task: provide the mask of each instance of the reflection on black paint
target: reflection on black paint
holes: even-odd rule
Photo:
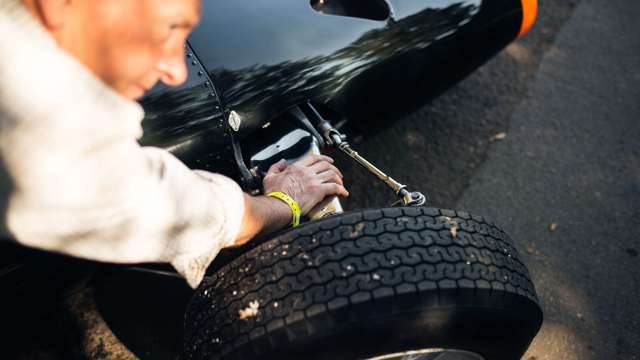
[[[144,145],[151,145],[163,147],[169,147],[177,145],[202,135],[202,133],[221,126],[223,117],[221,111],[214,111],[216,104],[201,85],[194,87],[158,92],[147,97],[143,102],[146,113],[144,124],[144,136],[140,143]]]
[[[169,87],[159,84],[146,95],[140,102],[145,110],[145,117],[143,124],[144,135],[140,140],[141,145],[159,147],[169,150],[191,168],[213,171],[237,178],[237,170],[229,140],[228,130],[224,118],[224,112],[214,87],[206,76],[205,71],[193,53],[192,48],[186,47],[186,58],[189,72],[187,81],[179,87]]]
[[[428,48],[431,44],[456,33],[459,28],[470,22],[480,9],[478,5],[467,2],[459,2],[444,9],[428,9],[398,21],[389,21],[386,26],[368,31],[350,45],[325,56],[317,56],[297,60],[285,61],[272,65],[254,65],[235,71],[224,68],[209,68],[211,76],[222,93],[228,106],[241,113],[248,123],[256,126],[276,115],[288,106],[311,98],[315,101],[331,104],[344,112],[349,112],[348,103],[352,100],[345,97],[353,86],[358,86],[356,79],[368,71],[393,59],[400,58],[409,53],[416,53]],[[373,89],[365,89],[356,96],[367,96],[367,91],[383,92],[387,84],[381,84]],[[423,64],[415,63],[415,69],[389,69],[389,71],[414,71],[418,74]],[[214,61],[207,64],[215,65]]]

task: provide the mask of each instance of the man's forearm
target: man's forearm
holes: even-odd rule
[[[234,245],[238,246],[245,243],[257,235],[265,235],[277,231],[286,227],[292,221],[292,213],[290,208],[282,201],[271,197],[263,196],[251,196],[245,193],[244,197],[245,205],[245,209],[242,226],[239,234]]]

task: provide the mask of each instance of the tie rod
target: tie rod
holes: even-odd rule
[[[426,203],[426,196],[419,192],[415,191],[409,191],[406,186],[397,181],[374,165],[354,150],[346,140],[346,136],[342,134],[323,118],[311,104],[308,104],[309,113],[315,122],[319,134],[323,137],[324,143],[328,146],[336,148],[358,163],[366,170],[388,186],[396,195],[399,199],[392,205],[413,206],[424,206]]]

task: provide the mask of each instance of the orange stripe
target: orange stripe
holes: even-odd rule
[[[533,26],[536,20],[538,11],[538,0],[521,0],[522,6],[523,19],[522,22],[520,32],[518,35],[519,37],[523,35],[530,30]]]

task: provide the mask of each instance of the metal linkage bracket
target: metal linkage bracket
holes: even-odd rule
[[[382,171],[354,150],[346,140],[346,136],[342,134],[320,115],[314,107],[309,102],[306,106],[308,115],[312,118],[319,132],[324,138],[324,140],[327,145],[338,149],[351,158],[393,190],[399,200],[395,202],[392,206],[402,205],[403,206],[424,206],[427,200],[425,195],[416,191],[412,192],[407,190],[407,186],[400,183]]]

